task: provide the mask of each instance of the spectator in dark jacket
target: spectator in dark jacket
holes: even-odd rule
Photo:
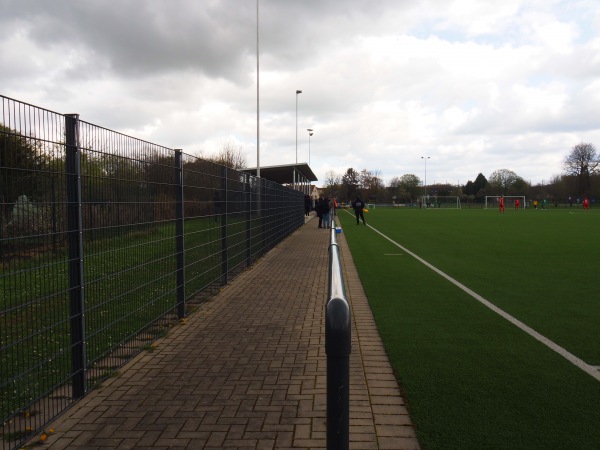
[[[365,206],[365,204],[358,195],[354,201],[352,201],[352,206],[354,210],[356,218],[356,222],[358,226],[359,224],[359,219],[362,219],[363,224],[366,225],[364,214],[363,210]]]
[[[326,196],[322,203],[323,227],[327,229],[331,228],[330,214],[331,206],[330,199]]]
[[[312,208],[312,200],[310,196],[308,194],[304,196],[305,216],[309,216]]]
[[[319,219],[318,226],[318,228],[322,228],[323,222],[323,205],[324,199],[322,195],[321,195],[315,204],[315,210]]]

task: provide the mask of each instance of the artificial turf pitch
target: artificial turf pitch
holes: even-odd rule
[[[341,210],[338,215],[390,360],[395,370],[421,444],[425,449],[600,449],[600,382],[483,305],[370,228],[356,224],[353,216]],[[497,210],[432,210],[375,208],[366,215],[367,223],[590,365],[600,367],[600,296],[598,292],[600,236],[600,210],[563,209],[507,211],[500,215]]]

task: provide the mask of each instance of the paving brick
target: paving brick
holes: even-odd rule
[[[390,438],[383,437],[378,440],[379,445],[379,449],[384,450],[395,450],[399,449],[412,450],[419,450],[420,448],[417,440],[413,438],[396,438],[398,437]]]
[[[376,425],[396,425],[400,426],[411,425],[410,417],[408,415],[394,414],[378,414],[374,416],[374,421]]]
[[[415,437],[414,429],[410,426],[405,426],[383,425],[376,425],[377,435],[381,437]]]
[[[167,336],[160,339],[154,352],[141,354],[122,368],[118,377],[112,378],[79,402],[52,425],[58,431],[49,438],[45,447],[54,450],[70,448],[201,449],[268,449],[301,448],[322,449],[326,447],[326,355],[324,347],[324,309],[327,293],[329,233],[322,233],[310,219],[306,224],[233,280],[214,297],[197,307],[185,323],[172,328]],[[342,235],[338,235],[347,294],[353,317],[350,387],[350,449],[392,448],[396,450],[419,448],[412,426],[346,243]]]

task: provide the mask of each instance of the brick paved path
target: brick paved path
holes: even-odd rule
[[[324,306],[327,295],[329,231],[317,228],[316,221],[309,221],[210,300],[202,305],[182,324],[175,327],[168,336],[158,341],[155,352],[140,355],[47,428],[54,428],[44,447],[52,449],[239,449],[326,448],[326,357],[324,347]],[[347,294],[353,313],[350,402],[350,449],[419,449],[418,444],[391,368],[381,344],[369,307],[342,233],[339,237]]]

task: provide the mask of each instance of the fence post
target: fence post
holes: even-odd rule
[[[176,253],[177,257],[176,261],[177,269],[176,267],[177,274],[176,278],[177,288],[177,311],[179,320],[185,316],[185,272],[184,233],[183,172],[182,149],[175,149],[175,161],[174,172],[175,178],[176,220]]]
[[[79,125],[79,114],[67,114],[65,116],[67,204],[69,269],[70,296],[72,376],[72,395],[75,400],[85,395],[86,355],[85,340],[84,280],[83,266],[84,262],[83,247],[83,235],[81,197],[81,164],[78,129]]]
[[[228,278],[228,262],[227,221],[228,209],[227,170],[227,166],[221,166],[221,190],[222,194],[220,197],[222,200],[221,223],[221,283],[223,286],[227,284]]]
[[[259,220],[258,224],[259,234],[259,245],[257,251],[259,257],[265,253],[266,243],[266,223],[268,215],[266,212],[266,189],[267,181],[257,177],[258,187],[257,191],[258,195],[258,201],[257,208]]]
[[[0,262],[5,260],[4,259],[4,238],[3,233],[4,227],[3,214],[5,206],[4,196],[0,192]]]
[[[351,351],[351,314],[349,305],[346,299],[340,260],[339,249],[336,240],[336,229],[335,224],[332,220],[330,247],[329,245],[329,270],[328,301],[326,305],[325,326],[325,343],[327,358],[327,450],[349,450],[349,359]]]
[[[246,206],[246,266],[250,266],[252,259],[252,201],[251,174],[244,174],[244,184],[246,192],[246,196],[245,200]]]

